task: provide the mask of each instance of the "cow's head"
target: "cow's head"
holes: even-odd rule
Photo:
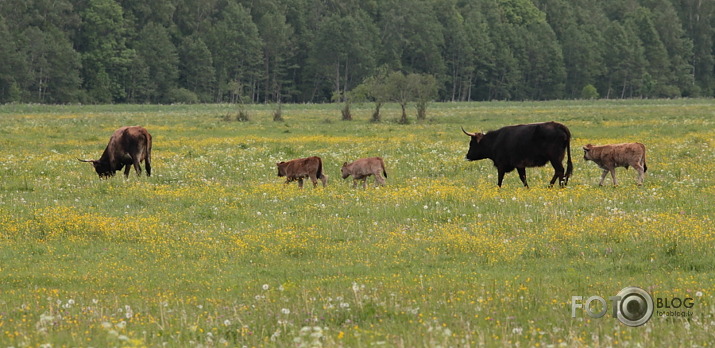
[[[110,164],[106,162],[102,162],[98,160],[86,160],[78,159],[82,162],[87,162],[92,164],[96,172],[100,178],[106,178],[114,176],[115,170],[111,168]]]
[[[351,174],[348,168],[348,162],[344,162],[343,167],[342,165],[341,170],[342,178],[345,179],[351,175]]]
[[[286,162],[282,162],[284,161],[276,163],[278,171],[277,177],[282,177],[286,176],[285,169]]]
[[[592,144],[588,144],[582,147],[584,151],[584,160],[588,161],[589,160],[593,160],[593,159],[590,152],[593,146]]]
[[[485,146],[481,144],[484,134],[482,133],[472,133],[465,131],[463,127],[462,130],[466,135],[470,136],[471,139],[468,152],[465,159],[472,161],[486,158],[485,150]]]

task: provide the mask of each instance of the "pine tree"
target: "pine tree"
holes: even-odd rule
[[[137,54],[143,61],[147,65],[150,78],[143,94],[147,95],[150,101],[154,103],[168,103],[173,102],[171,95],[178,86],[178,65],[179,61],[176,49],[172,42],[166,29],[161,25],[154,23],[149,23],[140,31],[136,46],[136,50]]]

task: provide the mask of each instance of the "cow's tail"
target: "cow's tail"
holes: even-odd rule
[[[147,174],[147,176],[151,176],[151,158],[152,140],[152,136],[147,131],[146,142],[146,150],[145,167]]]
[[[146,157],[148,162],[151,162],[151,156],[152,142],[152,138],[150,134],[147,134],[146,143]]]
[[[323,178],[323,170],[322,159],[318,157],[318,166],[316,174],[316,177],[319,179]]]
[[[643,165],[644,173],[647,172],[648,167],[647,166],[646,161],[646,157],[645,146],[643,146],[643,151],[644,149],[643,156]]]
[[[573,165],[571,157],[570,144],[567,144],[567,167],[565,177],[566,175],[567,180],[572,175],[573,171]]]
[[[564,185],[568,184],[568,181],[573,172],[573,163],[572,163],[570,147],[571,134],[567,127],[563,126],[564,131],[565,130],[566,135],[566,139],[567,161],[567,166],[565,175],[564,180]]]
[[[386,168],[384,162],[382,158],[380,158],[380,160],[382,167],[382,173],[385,178],[389,177],[388,176],[386,170]]]

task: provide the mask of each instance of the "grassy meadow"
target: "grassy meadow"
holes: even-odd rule
[[[340,121],[339,105],[284,105],[284,122],[273,122],[270,106],[251,106],[249,122],[235,122],[236,106],[224,105],[129,106],[125,105],[81,106],[0,105],[0,347],[240,347],[244,346],[323,347],[624,346],[706,346],[715,341],[715,106],[714,100],[618,101],[511,103],[448,103],[431,105],[426,120],[405,125],[397,124],[399,106],[387,105],[382,124],[369,123],[371,104],[354,106],[354,121]],[[574,174],[566,188],[547,188],[553,168],[527,168],[530,189],[523,188],[516,172],[508,173],[500,190],[496,185],[496,170],[489,161],[465,162],[468,140],[459,128],[483,132],[506,125],[554,120],[571,128]],[[571,295],[611,297],[627,286],[640,286],[656,297],[694,298],[691,318],[654,317],[642,327],[630,328],[610,315],[594,320],[581,311],[571,318]],[[99,179],[90,165],[76,159],[98,159],[114,129],[124,125],[144,125],[153,136],[153,176]],[[581,146],[636,141],[646,144],[648,170],[644,186],[635,186],[636,171],[618,168],[619,186],[598,187],[601,172],[593,162],[584,162]],[[329,187],[313,189],[310,182],[301,190],[276,176],[275,162],[314,155],[322,157]],[[387,167],[387,186],[352,189],[352,181],[339,178],[341,163],[368,156],[383,156]]]

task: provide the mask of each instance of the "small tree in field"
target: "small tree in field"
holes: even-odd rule
[[[246,122],[250,120],[249,113],[246,104],[246,100],[248,99],[244,94],[244,86],[238,81],[233,81],[228,84],[229,91],[231,94],[231,102],[237,104],[238,114],[237,112],[236,119],[237,121]]]
[[[373,123],[381,121],[380,109],[384,103],[390,101],[398,103],[401,107],[402,112],[399,123],[406,124],[409,122],[406,110],[409,102],[415,102],[417,111],[418,119],[422,120],[426,118],[426,110],[429,102],[433,101],[437,95],[437,82],[435,77],[431,75],[415,74],[414,73],[407,75],[399,71],[388,73],[386,69],[381,69],[378,73],[364,80],[362,84],[355,88],[352,92],[354,98],[361,100],[372,100],[375,104],[375,109],[372,118]]]
[[[409,89],[415,102],[417,111],[417,116],[418,120],[426,120],[426,110],[429,103],[437,97],[437,80],[433,75],[425,74],[409,74],[407,78]]]
[[[282,104],[280,100],[280,98],[274,106],[273,115],[273,121],[280,122],[284,121],[282,114]]]
[[[375,108],[371,118],[371,122],[381,122],[381,107],[390,100],[390,90],[387,82],[388,78],[387,68],[381,68],[376,74],[365,79],[362,84],[351,91],[355,100],[366,101],[371,101],[375,103]]]
[[[401,106],[402,114],[399,123],[406,124],[409,122],[407,118],[406,107],[409,102],[412,98],[412,92],[411,92],[407,77],[400,70],[389,74],[387,78],[387,88],[389,92],[390,100],[397,103]]]
[[[276,82],[272,86],[273,93],[274,97],[273,98],[275,102],[274,106],[273,115],[273,121],[280,122],[284,121],[282,113],[282,90],[280,84]]]
[[[597,90],[592,84],[587,84],[589,85],[584,86],[581,92],[581,99],[597,99],[599,98],[599,94]]]
[[[334,93],[331,99],[335,102],[341,101],[343,102],[343,106],[341,110],[342,120],[345,121],[352,121],[351,104],[354,97],[352,91],[348,92],[341,92],[343,91]]]

